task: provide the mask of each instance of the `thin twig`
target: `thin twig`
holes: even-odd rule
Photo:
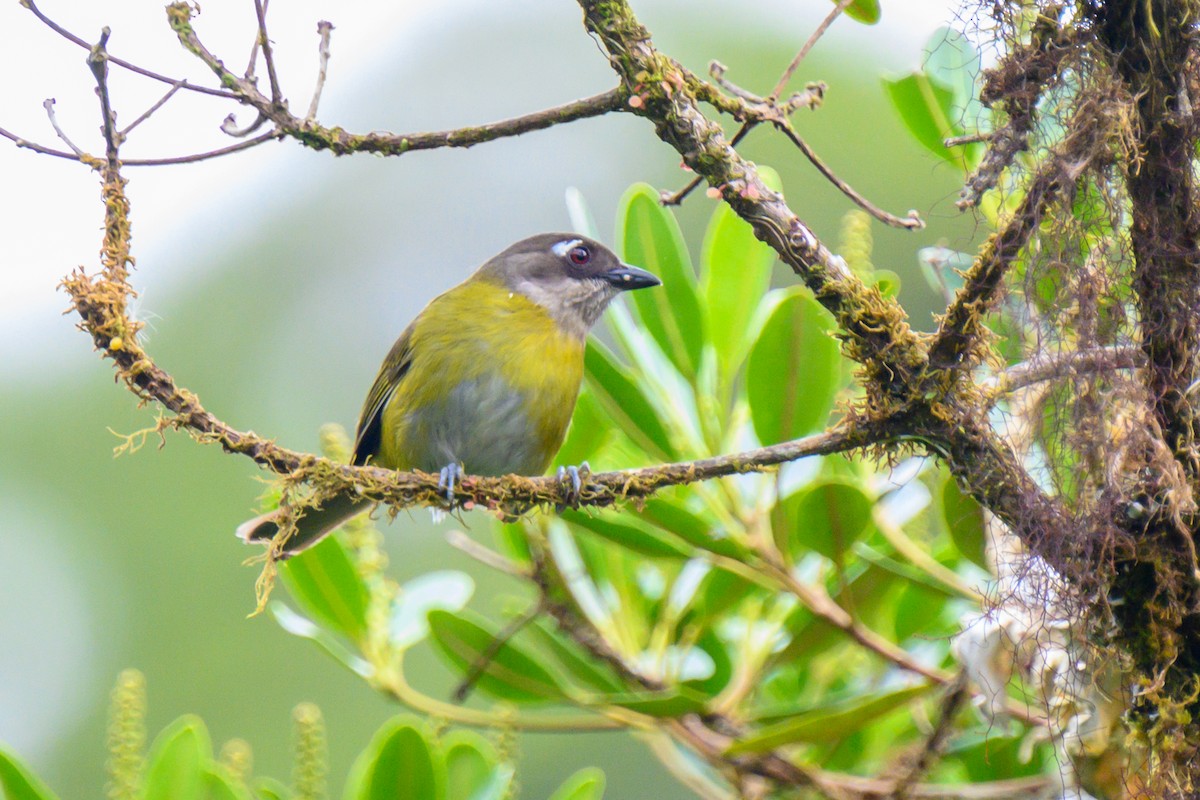
[[[68,145],[77,157],[83,156],[84,152],[77,146],[73,142],[66,134],[60,126],[57,120],[54,108],[56,102],[54,98],[47,98],[42,104],[48,116],[50,123],[57,135],[64,143]]]
[[[976,143],[986,142],[992,140],[995,135],[993,132],[974,132],[976,133],[965,134],[960,136],[950,137],[943,140],[943,145],[947,148],[951,148]]]
[[[767,100],[774,102],[782,92],[800,64],[815,44],[832,24],[854,0],[840,0],[836,7],[831,11],[814,31],[781,75]]]
[[[184,80],[175,79],[152,71],[111,55],[107,59],[114,64],[135,73],[169,85],[178,85],[185,90],[230,99],[238,99],[235,94],[226,90],[193,85]],[[38,8],[34,0],[19,0],[20,4],[31,11],[40,21],[60,36],[89,51],[92,46],[89,42],[65,29],[47,16]]]
[[[6,129],[0,127],[0,136],[8,139],[15,143],[17,147],[31,150],[40,154],[61,158],[74,161],[80,161],[84,154],[82,153],[72,153],[51,148],[26,139],[17,135]]]
[[[940,703],[937,722],[933,730],[927,737],[920,751],[903,774],[896,779],[893,787],[886,800],[906,800],[914,795],[914,790],[922,775],[929,771],[941,754],[952,731],[955,718],[970,695],[966,671],[960,671],[954,680],[949,684],[945,695]]]
[[[508,575],[520,578],[530,578],[530,572],[515,562],[484,546],[459,529],[452,529],[446,533],[445,539],[448,544],[483,565]]]
[[[318,75],[312,98],[306,115],[305,120],[310,122],[315,120],[324,86],[326,81],[328,65],[331,54],[330,45],[331,33],[334,27],[329,21],[323,21],[318,22],[317,30],[320,37],[319,52],[319,66]]]
[[[925,228],[925,223],[915,210],[910,210],[905,218],[895,216],[877,207],[842,180],[819,158],[815,152],[796,131],[788,119],[783,118],[772,121],[775,127],[783,133],[835,187],[874,218],[893,227],[918,230]]]
[[[1003,396],[1037,383],[1077,375],[1112,370],[1136,369],[1144,362],[1142,350],[1135,346],[1111,346],[1044,355],[1015,365],[994,376],[984,384],[987,391],[988,405],[993,405]]]
[[[269,121],[267,116],[260,111],[252,122],[243,128],[237,128],[237,122],[236,115],[232,113],[228,114],[221,123],[220,130],[231,137],[240,138],[247,136]]]
[[[103,120],[103,131],[106,144],[106,159],[111,167],[117,162],[119,146],[122,138],[115,128],[115,112],[112,108],[107,85],[108,65],[106,45],[111,33],[110,29],[106,26],[102,28],[100,40],[90,51],[87,62],[97,81],[97,93],[100,101]]]
[[[508,623],[501,631],[497,633],[470,666],[465,676],[455,689],[452,696],[455,702],[460,703],[465,701],[476,684],[501,649],[510,639],[535,620],[544,610],[543,603],[539,601]]]
[[[132,130],[145,121],[170,100],[182,86],[182,82],[177,82],[155,103],[129,125],[118,133],[121,139],[125,139]]]
[[[266,11],[269,0],[255,0],[255,6],[258,28],[258,35],[264,61],[266,65],[271,92],[271,103],[276,106],[281,106],[283,97],[278,80],[271,46],[266,24]]]

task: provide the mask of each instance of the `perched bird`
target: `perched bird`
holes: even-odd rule
[[[660,280],[650,272],[622,263],[614,253],[589,238],[567,233],[547,233],[520,241],[485,263],[467,280],[432,300],[399,337],[383,362],[359,416],[352,464],[438,472],[449,499],[460,473],[491,476],[543,474],[563,442],[583,379],[585,338],[610,301],[622,291],[660,285]],[[284,558],[309,548],[339,525],[372,505],[371,500],[342,494],[305,513],[281,551]],[[277,534],[278,510],[243,523],[236,533],[247,542],[269,540]]]

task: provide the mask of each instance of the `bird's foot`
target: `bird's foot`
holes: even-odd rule
[[[584,481],[590,473],[590,466],[586,461],[577,466],[560,466],[556,473],[556,478],[559,482],[567,485],[566,505],[575,506],[580,499]],[[558,511],[562,510],[565,505],[559,504]]]
[[[458,481],[462,474],[462,469],[459,464],[452,462],[441,469],[439,473],[438,489],[443,491],[445,497],[451,508],[455,505],[455,491]]]

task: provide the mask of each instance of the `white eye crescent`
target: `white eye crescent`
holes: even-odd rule
[[[551,249],[558,257],[564,257],[574,248],[583,244],[582,239],[572,239],[559,242],[553,245]]]

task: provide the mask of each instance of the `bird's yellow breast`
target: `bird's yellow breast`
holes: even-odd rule
[[[488,279],[474,278],[436,298],[414,322],[411,334],[411,364],[384,410],[379,463],[397,468],[437,469],[449,462],[446,452],[461,460],[467,472],[490,474],[544,472],[563,441],[574,408],[583,375],[584,341],[562,330],[541,305]]]

